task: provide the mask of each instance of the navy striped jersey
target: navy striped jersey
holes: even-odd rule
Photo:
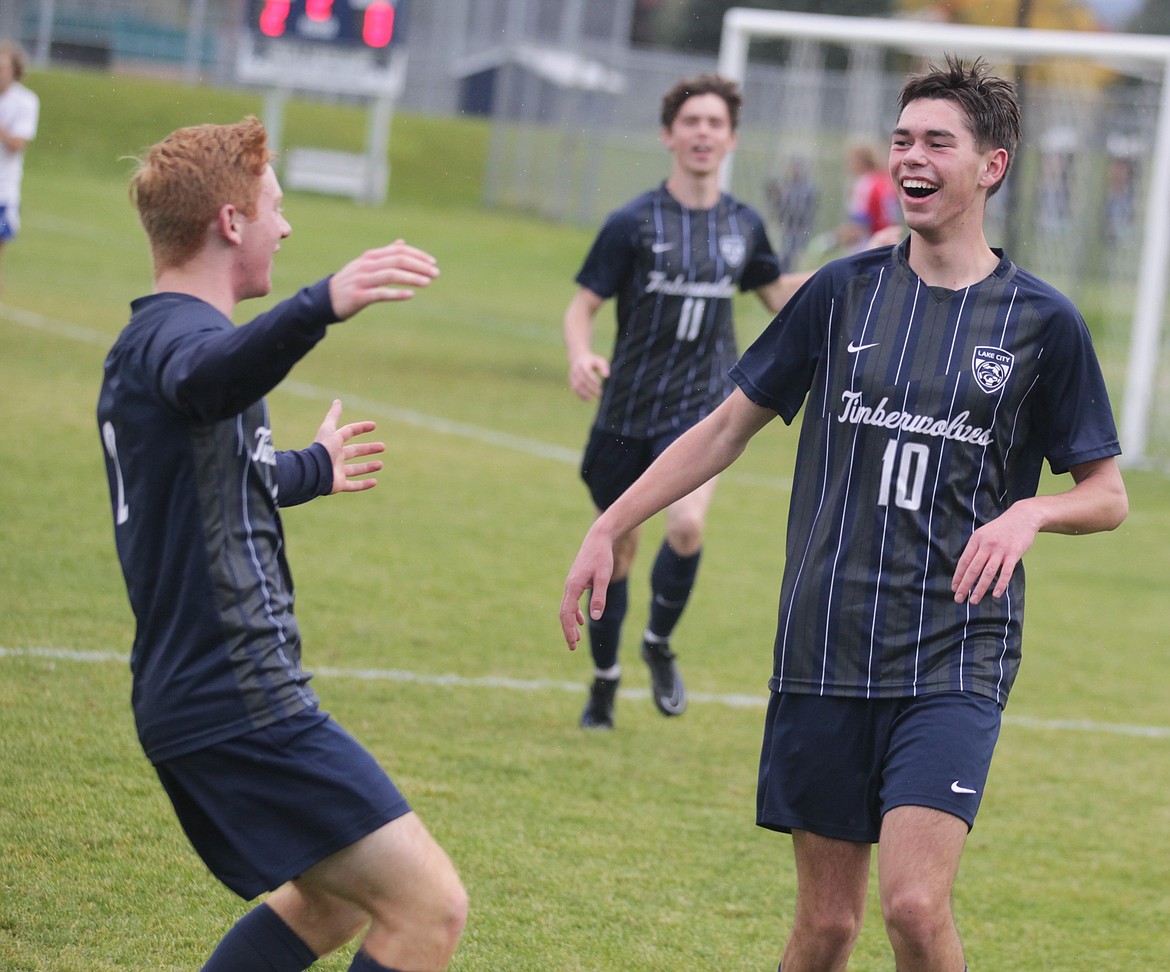
[[[663,186],[638,196],[606,219],[575,281],[602,298],[616,297],[617,327],[609,377],[605,383],[594,426],[615,435],[646,439],[691,426],[717,406],[733,388],[727,373],[737,356],[732,307],[735,290],[753,290],[775,281],[782,271],[758,213],[725,193],[711,210],[692,210],[680,204]]]
[[[990,277],[957,292],[926,286],[908,266],[906,240],[898,247],[873,250],[832,262],[811,278],[734,367],[733,376],[747,397],[791,422],[804,405],[790,511],[771,687],[779,691],[867,698],[912,696],[937,691],[969,691],[1005,703],[1020,662],[1025,583],[1021,564],[1002,599],[986,596],[979,605],[956,604],[949,584],[970,534],[1019,499],[1035,495],[1044,460],[1055,472],[1121,452],[1105,386],[1085,322],[1065,296],[1003,257]]]
[[[323,336],[334,316],[324,280],[238,328],[218,310],[191,295],[161,292],[132,302],[132,318],[107,355],[97,409],[114,517],[116,545],[137,626],[131,656],[133,709],[140,739],[148,757],[156,762],[223,741],[317,705],[300,662],[300,634],[293,613],[293,584],[286,558],[279,507],[299,503],[332,490],[332,466],[326,449],[318,443],[303,451],[276,451],[264,397]]]

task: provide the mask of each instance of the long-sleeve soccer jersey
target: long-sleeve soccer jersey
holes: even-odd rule
[[[1001,600],[986,596],[979,605],[956,604],[949,584],[971,532],[1036,492],[1044,459],[1055,472],[1121,452],[1106,390],[1086,325],[1072,304],[1052,287],[1003,258],[989,277],[958,292],[927,287],[908,266],[905,243],[834,261],[813,276],[734,367],[733,376],[747,397],[791,422],[804,404],[775,643],[773,690],[864,698],[903,697],[953,689],[985,695],[1005,704],[1020,662],[1025,583],[1021,564]]]
[[[332,491],[332,465],[326,449],[318,443],[297,452],[276,451],[264,397],[322,337],[335,319],[324,280],[238,328],[218,310],[194,296],[164,292],[133,301],[131,319],[106,358],[96,415],[105,451],[118,552],[137,626],[131,656],[133,708],[139,736],[148,757],[155,762],[193,751],[272,723],[318,704],[300,664],[300,634],[293,613],[293,585],[285,554],[279,509]]]
[[[758,212],[725,193],[711,210],[692,210],[680,204],[663,185],[632,200],[607,218],[575,280],[602,298],[616,297],[617,328],[609,378],[605,381],[594,426],[613,435],[648,439],[693,425],[717,406],[734,387],[727,374],[737,355],[731,302],[737,290],[751,291],[776,280],[782,270]]]

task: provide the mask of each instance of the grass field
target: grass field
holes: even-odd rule
[[[590,234],[481,209],[477,203],[488,132],[476,123],[401,117],[394,122],[391,200],[381,209],[295,193],[285,203],[294,231],[277,259],[276,295],[328,272],[365,247],[402,235],[439,256],[443,277],[411,304],[377,308],[338,327],[270,398],[278,446],[307,444],[334,394],[348,402],[347,416],[376,418],[390,455],[378,490],[293,508],[284,517],[309,667],[325,705],[383,761],[457,863],[472,896],[472,916],[454,970],[649,972],[680,968],[742,972],[774,970],[795,898],[788,840],[753,827],[754,787],[795,433],[779,424],[765,431],[719,487],[701,581],[676,640],[694,703],[682,720],[662,720],[645,697],[646,674],[631,651],[615,733],[585,735],[575,727],[589,673],[588,653],[564,650],[555,616],[564,574],[590,517],[574,464],[592,414],[566,390],[558,322]],[[246,906],[215,882],[188,847],[132,732],[126,659],[133,629],[117,565],[94,412],[103,354],[125,322],[128,300],[150,289],[147,250],[126,197],[127,157],[182,123],[233,120],[262,108],[258,97],[96,75],[52,73],[30,79],[42,97],[42,133],[28,156],[22,237],[5,251],[0,350],[0,969],[24,972],[193,969]],[[1115,534],[1078,539],[1042,536],[1032,551],[1025,661],[955,895],[973,971],[1162,972],[1170,955],[1170,606],[1170,480],[1150,473],[1130,473],[1132,516]],[[287,143],[360,147],[363,117],[351,109],[298,105],[287,122]],[[891,970],[894,963],[873,906],[850,969]],[[631,632],[644,621],[646,555],[632,586]],[[757,304],[740,311],[743,340],[765,324]],[[339,972],[349,961],[341,954],[318,965]]]

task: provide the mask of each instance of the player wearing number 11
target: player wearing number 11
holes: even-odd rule
[[[737,356],[731,304],[737,291],[752,291],[775,314],[805,277],[784,274],[757,212],[720,189],[720,165],[735,143],[742,94],[733,82],[711,74],[677,82],[661,99],[661,141],[672,156],[671,172],[662,185],[632,200],[607,219],[576,278],[579,287],[564,315],[569,386],[582,400],[600,400],[580,471],[598,512],[609,506],[664,448],[722,401],[732,386],[726,372]],[[681,715],[686,699],[669,640],[688,600],[698,570],[707,511],[713,495],[714,481],[673,503],[667,513],[665,536],[651,571],[651,602],[641,652],[650,668],[653,700],[664,716]],[[614,697],[620,677],[619,641],[626,610],[627,577],[639,543],[634,529],[619,540],[606,614],[589,624],[595,675],[580,724],[586,728],[612,728]],[[617,332],[611,361],[592,351],[593,321],[603,302],[616,296]]]
[[[1039,531],[1074,534],[1114,529],[1127,515],[1127,497],[1115,458],[1120,450],[1102,376],[1084,322],[1069,300],[989,246],[983,228],[986,201],[1005,179],[1019,139],[1019,110],[1011,84],[975,64],[951,59],[904,84],[888,162],[910,234],[900,244],[842,258],[817,271],[732,369],[737,388],[713,414],[684,435],[594,523],[567,578],[560,619],[570,648],[578,642],[583,591],[591,618],[603,612],[616,539],[730,465],[777,414],[790,424],[803,407],[757,795],[757,823],[792,835],[798,883],[795,923],[783,955],[782,972],[843,970],[862,924],[873,843],[878,843],[881,910],[900,972],[962,972],[966,963],[951,912],[951,893],[962,849],[978,808],[1005,704],[1020,662],[1025,577],[1019,562]],[[1051,495],[1036,495],[1043,462],[1072,478],[1071,489]]]

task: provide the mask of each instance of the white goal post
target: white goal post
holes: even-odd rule
[[[718,67],[721,74],[741,82],[747,77],[750,42],[768,40],[815,41],[857,48],[872,47],[939,60],[943,53],[1029,61],[1046,57],[1082,58],[1102,67],[1115,66],[1124,73],[1144,72],[1161,82],[1147,167],[1149,186],[1142,200],[1143,214],[1121,415],[1120,432],[1126,465],[1142,465],[1152,458],[1148,451],[1158,380],[1158,361],[1166,306],[1167,272],[1170,259],[1170,37],[972,26],[889,19],[845,17],[735,8],[725,14]],[[728,159],[722,178],[730,186],[732,160]],[[1165,464],[1164,454],[1155,462]]]

